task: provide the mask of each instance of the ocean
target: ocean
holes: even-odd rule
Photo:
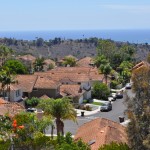
[[[105,39],[111,39],[115,41],[127,42],[127,41],[131,43],[149,43],[150,45],[150,29],[148,30],[77,30],[53,31],[12,31],[14,32],[10,31],[0,31],[0,38],[4,38],[5,37],[10,38],[14,38],[20,40],[34,40],[37,38],[42,38],[45,40],[54,39],[55,37],[59,37],[63,39],[81,39],[95,37]]]

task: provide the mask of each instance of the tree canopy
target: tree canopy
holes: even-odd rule
[[[60,134],[60,132],[63,136],[64,132],[64,125],[63,120],[67,119],[71,120],[76,121],[76,110],[75,112],[74,108],[70,102],[71,101],[67,98],[64,98],[60,99],[49,99],[40,101],[39,105],[37,106],[42,109],[46,115],[50,115],[55,118],[56,118],[57,134]]]
[[[93,97],[100,99],[108,100],[107,99],[110,93],[110,91],[106,84],[98,82],[95,82],[93,86],[92,93]]]
[[[4,65],[4,69],[5,67],[9,68],[9,69],[12,75],[13,74],[27,74],[27,69],[25,65],[21,62],[18,60],[7,60]]]
[[[133,89],[135,93],[135,97],[131,98],[132,97],[128,97],[127,101],[128,105],[128,109],[127,110],[128,116],[131,121],[128,126],[128,131],[127,129],[130,146],[133,150],[149,150],[150,148],[150,83],[150,70],[149,66],[145,66],[134,70],[132,76],[133,85]]]

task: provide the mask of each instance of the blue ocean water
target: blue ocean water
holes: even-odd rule
[[[45,40],[54,39],[55,37],[59,37],[63,39],[79,39],[95,37],[105,39],[111,39],[117,41],[136,43],[149,43],[150,45],[150,30],[70,30],[72,31],[67,30],[63,31],[62,30],[60,31],[18,31],[12,32],[6,31],[0,32],[0,38],[5,38],[3,37],[12,38],[26,40],[34,40],[37,38],[42,38]]]

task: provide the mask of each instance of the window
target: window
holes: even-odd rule
[[[17,90],[16,93],[16,97],[19,97],[20,95],[20,90]]]

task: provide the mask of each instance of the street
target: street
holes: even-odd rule
[[[126,120],[127,118],[124,112],[125,112],[126,108],[126,106],[125,101],[124,101],[126,97],[124,93],[124,97],[121,99],[116,99],[116,101],[113,101],[112,106],[112,110],[108,112],[100,112],[100,111],[95,114],[87,116],[81,117],[77,117],[77,123],[72,122],[74,121],[66,120],[64,122],[64,130],[65,134],[67,132],[71,132],[73,136],[74,134],[75,136],[75,134],[77,130],[81,125],[94,119],[99,117],[106,118],[108,119],[119,123],[119,116],[121,116],[125,117]],[[130,97],[131,95],[131,90],[127,90],[127,94],[129,93]],[[45,133],[50,134],[51,132],[51,130],[50,129]],[[56,128],[54,131],[55,135],[56,133]]]

